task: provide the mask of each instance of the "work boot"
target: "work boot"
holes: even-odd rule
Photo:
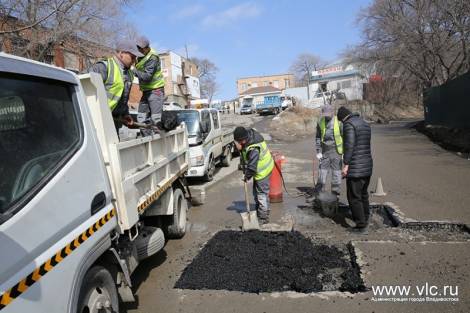
[[[268,224],[269,222],[269,217],[264,218],[258,217],[259,226],[260,225]]]
[[[355,234],[362,235],[368,235],[368,228],[367,226],[365,227],[354,227],[350,229],[350,232]]]

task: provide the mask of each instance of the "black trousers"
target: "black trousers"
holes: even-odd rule
[[[347,178],[347,197],[351,211],[353,219],[356,224],[356,227],[362,228],[367,226],[370,214],[369,201],[368,187],[370,182],[370,177],[364,177],[360,178]]]

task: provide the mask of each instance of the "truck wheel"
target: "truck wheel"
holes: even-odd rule
[[[166,231],[168,238],[174,239],[178,239],[184,237],[186,230],[187,212],[188,206],[187,201],[182,190],[179,188],[175,188],[173,193],[174,201],[174,211],[173,216],[170,216],[170,222],[167,226]]]
[[[221,163],[222,166],[225,167],[229,167],[231,163],[232,157],[232,150],[231,146],[230,146],[226,148],[227,150],[226,156],[223,159]]]
[[[107,313],[119,313],[119,300],[116,285],[110,272],[105,267],[99,266],[93,266],[86,274],[83,280],[79,295],[77,313],[96,313],[100,312]]]
[[[207,173],[203,176],[204,181],[209,182],[213,180],[214,178],[215,166],[215,162],[213,158],[211,158],[208,167]]]

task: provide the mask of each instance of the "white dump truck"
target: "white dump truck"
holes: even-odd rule
[[[131,274],[141,261],[162,249],[167,238],[181,238],[186,232],[187,203],[184,176],[189,167],[189,150],[187,132],[184,124],[167,133],[124,141],[119,141],[107,102],[107,97],[100,75],[88,74],[79,77],[68,71],[40,63],[0,53],[0,306],[0,312],[58,312],[119,312],[119,298],[123,301],[133,301]]]
[[[214,177],[215,168],[217,164],[224,166],[229,166],[232,159],[232,155],[234,151],[233,132],[233,128],[224,128],[221,122],[220,113],[217,109],[189,109],[177,111],[179,121],[185,123],[187,127],[190,150],[190,160],[191,166],[186,175],[191,178],[202,178],[206,181],[212,181]]]

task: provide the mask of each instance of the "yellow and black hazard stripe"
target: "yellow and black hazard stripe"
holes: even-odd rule
[[[116,215],[116,209],[113,208],[99,220],[82,233],[60,250],[53,256],[15,285],[0,296],[0,311],[12,302],[16,298],[18,297],[38,281],[69,255],[97,231],[101,228]]]
[[[186,166],[175,175],[166,183],[142,203],[138,205],[138,209],[139,213],[142,213],[146,209],[164,193],[178,178],[186,172],[188,167]]]

